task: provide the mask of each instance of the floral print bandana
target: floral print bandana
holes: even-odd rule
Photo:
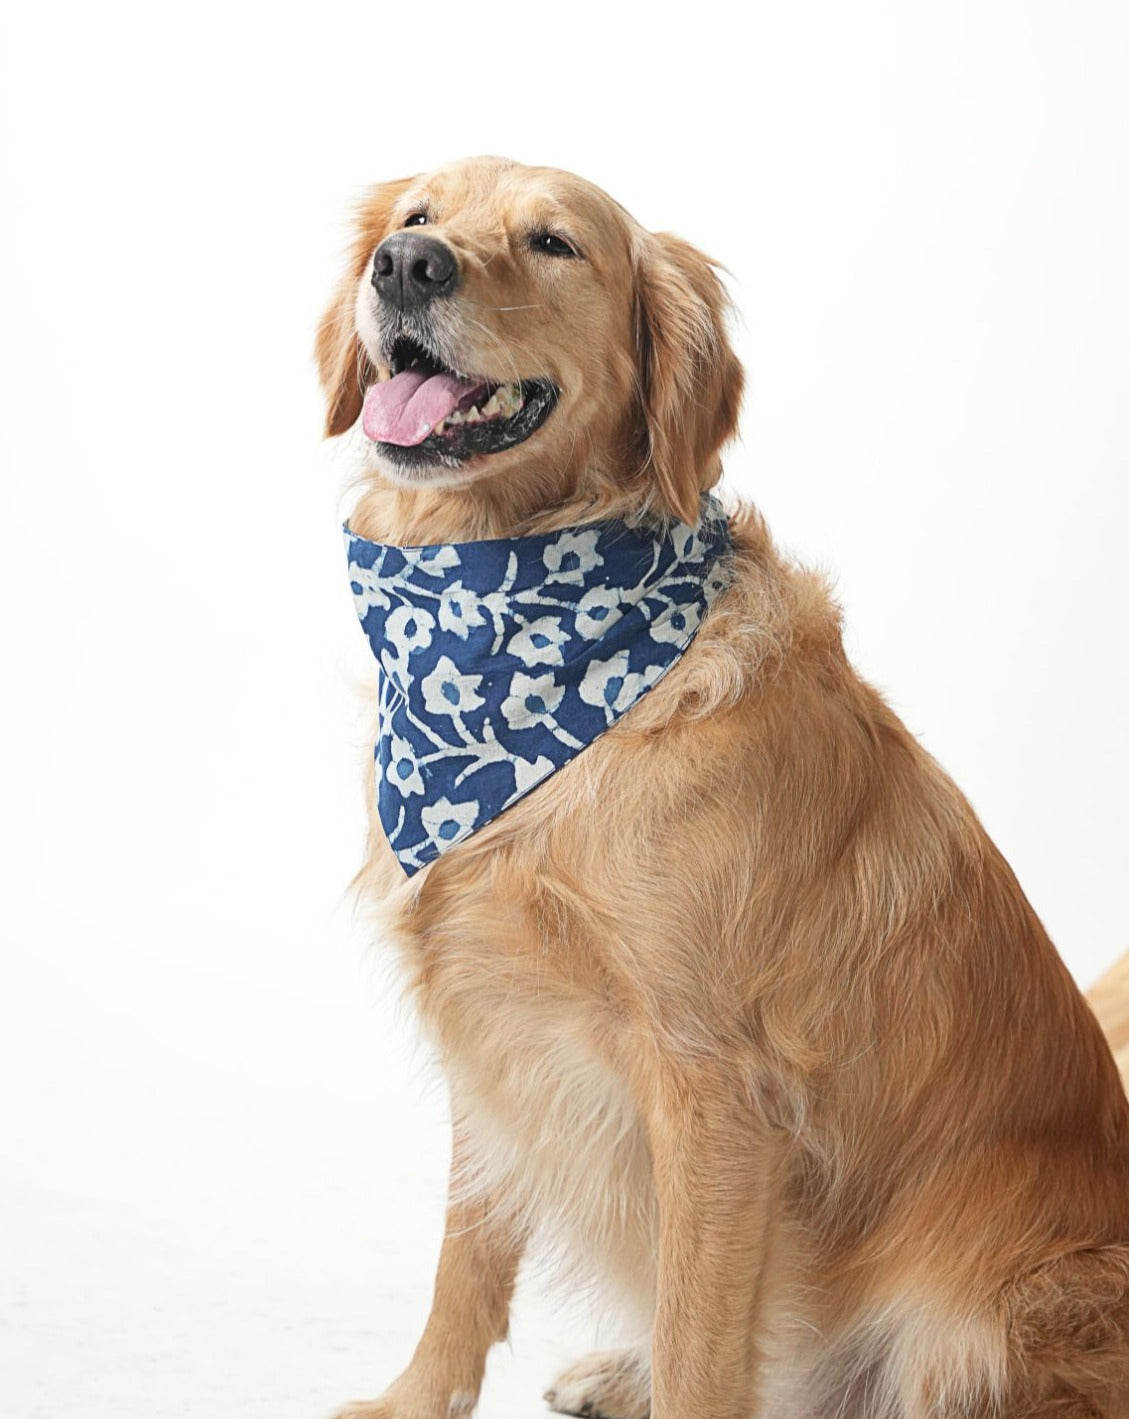
[[[410,547],[377,544],[345,530],[351,587],[363,629],[380,664],[380,732],[375,751],[379,815],[390,845],[409,876],[489,822],[588,746],[632,707],[677,662],[730,577],[728,522],[719,502],[706,497],[696,526],[675,522],[656,529],[630,528],[621,522],[594,523],[544,535]]]

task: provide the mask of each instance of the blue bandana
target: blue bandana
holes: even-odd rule
[[[665,530],[631,529],[619,522],[586,525],[544,535],[400,548],[367,541],[345,529],[351,585],[363,629],[380,664],[380,732],[376,750],[379,814],[390,845],[409,876],[489,822],[580,752],[633,706],[680,659],[709,607],[729,583],[729,526],[717,500],[708,498],[695,528],[676,521]]]

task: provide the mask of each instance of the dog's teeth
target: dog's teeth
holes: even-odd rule
[[[441,434],[445,429],[449,420],[443,419],[438,422],[434,427],[432,431],[433,434]]]
[[[464,410],[457,409],[447,416],[444,422],[445,426],[475,424],[493,419],[510,417],[522,407],[523,401],[521,397],[519,383],[513,382],[496,388],[481,406],[475,404]]]

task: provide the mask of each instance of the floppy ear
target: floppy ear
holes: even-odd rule
[[[360,413],[365,390],[374,379],[374,372],[356,332],[355,308],[358,286],[376,247],[387,233],[392,205],[416,179],[406,178],[380,185],[365,197],[356,211],[356,233],[350,252],[347,270],[339,284],[334,300],[320,321],[316,337],[315,352],[321,382],[327,398],[325,433],[328,437],[340,434],[352,426]]]
[[[736,430],[744,379],[743,371],[729,343],[724,321],[729,300],[710,260],[690,244],[670,234],[645,235],[637,252],[635,325],[641,391],[650,462],[665,507],[688,524],[698,521],[700,494],[716,482],[721,470],[716,455]]]

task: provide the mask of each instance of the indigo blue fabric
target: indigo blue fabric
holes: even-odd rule
[[[695,527],[679,522],[657,529],[632,529],[619,522],[598,523],[537,536],[412,547],[387,546],[362,539],[345,528],[351,586],[364,632],[380,665],[380,735],[376,748],[379,814],[391,847],[409,876],[476,831],[578,754],[634,705],[680,657],[730,577],[728,524],[719,502],[707,497]]]

